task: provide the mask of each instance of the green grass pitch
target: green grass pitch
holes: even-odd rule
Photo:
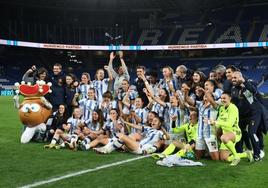
[[[222,188],[247,187],[254,188],[258,187],[262,188],[268,186],[268,162],[267,157],[261,162],[251,164],[244,160],[236,167],[230,167],[228,163],[222,162],[215,162],[208,160],[201,160],[207,165],[203,167],[177,167],[169,168],[157,166],[152,158],[147,158],[85,174],[40,186],[41,187],[179,187],[183,188],[188,187],[215,187]],[[136,157],[135,155],[123,153],[114,152],[108,155],[98,155],[91,151],[87,152],[75,152],[67,150],[47,150],[43,149],[43,143],[38,143],[20,144],[20,136],[22,129],[18,116],[17,110],[13,108],[12,97],[0,97],[0,188],[17,187],[34,183],[35,182],[45,180],[75,172]],[[268,144],[267,136],[264,141]]]

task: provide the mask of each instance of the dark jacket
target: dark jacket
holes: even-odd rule
[[[143,107],[147,106],[149,102],[149,101],[146,95],[143,91],[144,88],[146,88],[144,81],[141,79],[137,78],[134,83],[134,84],[136,87],[139,97],[143,100],[144,104]]]
[[[53,109],[57,109],[57,108],[60,104],[64,104],[65,102],[65,89],[63,85],[63,81],[65,78],[64,74],[62,72],[58,75],[54,75],[51,77],[49,79],[52,84],[51,88],[52,92],[53,93],[50,93],[48,98],[53,107]]]

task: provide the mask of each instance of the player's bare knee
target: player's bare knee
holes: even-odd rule
[[[224,135],[221,136],[221,140],[225,145],[228,141],[228,138]]]
[[[220,156],[220,160],[223,161],[227,161],[227,157],[225,156]]]
[[[219,159],[222,161],[227,161],[229,154],[228,152],[227,154],[224,150],[220,152]]]
[[[59,134],[58,135],[62,133],[62,131],[58,129],[57,129],[55,133],[55,134]]]

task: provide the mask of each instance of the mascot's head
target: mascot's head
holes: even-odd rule
[[[52,110],[47,108],[44,103],[44,99],[40,98],[52,91],[50,89],[51,83],[46,84],[44,81],[37,81],[35,85],[31,85],[31,83],[25,84],[25,82],[21,82],[21,84],[17,83],[14,85],[18,87],[17,93],[20,93],[25,97],[23,102],[21,104],[19,110],[19,115],[21,122],[25,125],[29,127],[33,127],[42,123],[46,122],[50,115],[52,111]]]

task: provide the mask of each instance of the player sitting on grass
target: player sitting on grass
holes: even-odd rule
[[[76,144],[77,138],[78,140],[78,135],[76,134],[75,133],[76,128],[82,124],[84,124],[84,122],[82,118],[80,117],[82,116],[81,109],[79,108],[75,108],[72,116],[67,120],[67,124],[63,124],[61,128],[57,129],[49,145],[45,145],[44,148],[53,149],[53,148],[58,149],[62,148],[60,147],[65,147],[65,144],[71,146],[70,149],[74,149]],[[61,145],[56,145],[58,141],[63,141]]]
[[[47,128],[46,137],[46,141],[50,142],[52,139],[57,129],[61,128],[63,124],[67,122],[68,117],[68,113],[65,105],[61,104],[59,106],[57,111],[53,113],[49,120],[47,122]]]
[[[118,119],[119,117],[118,111],[115,109],[111,109],[110,112],[110,119],[107,121],[105,123],[103,127],[100,131],[95,131],[95,134],[99,135],[96,139],[91,142],[90,141],[90,140],[85,144],[81,146],[81,149],[84,150],[89,150],[89,149],[97,146],[100,144],[104,145],[108,144],[110,140],[114,137],[116,133],[124,133],[125,131],[125,129],[120,120]]]
[[[176,148],[181,149],[175,154],[181,157],[185,157],[186,153],[190,153],[189,152],[193,153],[194,148],[195,150],[195,146],[197,135],[197,126],[198,128],[197,121],[197,112],[193,111],[191,111],[190,114],[190,122],[182,125],[180,127],[176,127],[176,125],[175,121],[172,121],[172,127],[173,133],[180,133],[184,132],[186,135],[186,143],[178,140],[174,140],[162,153],[155,153],[151,156],[156,159],[164,158],[171,154],[175,151]]]
[[[131,127],[142,131],[144,138],[139,142],[124,134],[120,133],[116,134],[116,135],[108,144],[103,147],[99,148],[94,148],[94,150],[98,153],[100,153],[105,154],[110,153],[116,149],[120,148],[124,145],[131,153],[138,154],[150,153],[155,152],[156,148],[152,152],[151,148],[153,148],[155,143],[159,141],[161,139],[169,139],[169,136],[166,131],[161,128],[161,121],[159,117],[155,117],[152,122],[151,127],[143,126],[132,124],[123,120],[124,119],[120,120],[125,124]]]

